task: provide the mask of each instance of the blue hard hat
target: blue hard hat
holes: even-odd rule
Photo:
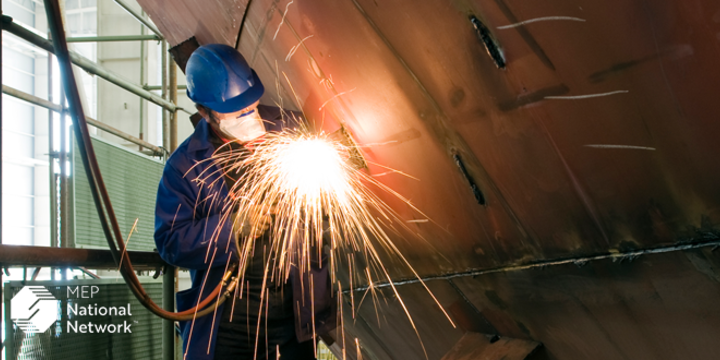
[[[241,110],[251,105],[260,99],[264,92],[264,88],[255,71],[251,69],[247,62],[237,50],[230,46],[222,44],[208,44],[200,47],[191,54],[186,66],[187,94],[192,101],[220,113],[229,113]]]

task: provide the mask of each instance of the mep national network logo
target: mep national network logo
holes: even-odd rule
[[[22,331],[28,334],[43,333],[59,320],[58,301],[44,286],[25,286],[15,295],[11,301],[11,318]]]
[[[106,306],[90,303],[100,291],[101,287],[93,285],[83,286],[66,286],[67,298],[67,310],[66,333],[78,333],[87,334],[109,333],[114,334],[123,333],[127,334],[132,333],[132,325],[139,322],[131,320],[132,312],[131,303],[121,306]],[[59,320],[60,301],[44,286],[25,286],[11,299],[11,318],[21,330],[27,334],[43,333]]]

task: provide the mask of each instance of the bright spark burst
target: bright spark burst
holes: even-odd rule
[[[277,187],[281,193],[290,193],[295,196],[299,197],[298,202],[306,204],[314,204],[321,202],[323,198],[336,198],[338,203],[346,203],[349,191],[347,174],[344,170],[343,161],[338,150],[332,144],[317,137],[301,137],[293,141],[288,142],[279,146],[276,156],[278,177],[280,181]]]
[[[388,282],[419,339],[419,334],[407,307],[393,284],[388,269],[380,259],[383,252],[399,258],[419,280],[419,276],[392,241],[388,231],[397,232],[396,226],[408,229],[397,213],[371,191],[371,187],[390,193],[405,202],[421,215],[425,216],[401,195],[366,174],[353,168],[350,158],[353,148],[325,134],[312,134],[304,129],[267,134],[254,145],[251,152],[240,157],[234,152],[217,151],[212,160],[227,174],[242,174],[231,190],[226,209],[236,217],[227,220],[240,224],[258,224],[263,217],[273,215],[273,224],[270,230],[269,258],[265,265],[264,290],[269,281],[287,281],[292,266],[297,266],[300,272],[307,272],[313,262],[328,256],[332,283],[349,289],[356,274],[349,274],[350,284],[342,284],[336,275],[339,270],[339,260],[348,257],[350,271],[360,272],[359,266],[354,263],[355,253],[361,254],[365,268],[361,273],[367,276],[373,298],[377,296],[373,285],[372,274]],[[252,256],[257,234],[263,231],[256,225],[252,225],[249,234],[237,242],[241,270],[245,269]],[[425,288],[452,323],[448,315],[422,280]],[[329,245],[329,254],[323,254],[324,245]]]

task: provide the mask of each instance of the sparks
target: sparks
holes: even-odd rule
[[[357,148],[326,134],[312,134],[306,129],[267,134],[253,146],[252,152],[239,156],[235,153],[218,151],[213,159],[223,172],[242,174],[231,190],[225,207],[229,215],[228,220],[241,224],[255,224],[259,218],[272,214],[274,219],[270,232],[269,258],[265,267],[264,283],[286,281],[293,265],[301,272],[309,271],[312,262],[327,256],[332,282],[340,287],[351,288],[353,284],[342,284],[336,275],[340,270],[339,259],[355,259],[355,252],[364,260],[362,267],[350,260],[350,272],[363,273],[371,285],[378,276],[392,285],[389,270],[380,259],[384,253],[398,258],[419,280],[420,277],[392,241],[389,232],[397,232],[397,228],[408,228],[396,212],[371,191],[371,187],[392,194],[410,206],[423,218],[428,218],[402,196],[365,173],[356,169],[358,163],[351,158],[358,152]],[[245,269],[252,256],[255,239],[252,235],[237,240],[240,269]],[[417,329],[407,307],[395,287],[390,286],[418,337]],[[453,326],[453,322],[427,286],[420,281]],[[324,245],[329,245],[330,253],[324,253]],[[356,274],[349,274],[351,283]],[[251,229],[249,233],[254,234],[258,229]]]

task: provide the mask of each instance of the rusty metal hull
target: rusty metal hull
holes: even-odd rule
[[[720,6],[712,0],[610,1],[590,3],[562,0],[534,2],[516,0],[378,1],[374,0],[306,1],[252,0],[248,9],[246,1],[138,0],[173,46],[193,35],[202,43],[221,42],[234,45],[246,11],[239,47],[266,85],[265,103],[299,109],[329,132],[342,125],[353,135],[370,165],[369,174],[408,198],[432,220],[408,224],[430,244],[423,245],[409,237],[396,243],[423,277],[511,267],[522,264],[718,240],[720,232],[720,108],[717,63],[720,57]],[[547,287],[527,285],[537,270],[526,269],[511,277],[489,274],[457,282],[455,293],[464,295],[500,334],[542,341],[551,358],[715,358],[720,346],[701,341],[707,334],[718,337],[717,313],[692,300],[719,301],[717,266],[694,267],[688,252],[653,255],[653,268],[602,261],[602,268],[592,272],[569,265],[549,265],[549,286],[568,287],[563,297]],[[629,290],[598,302],[606,310],[593,310],[575,298],[660,282],[667,293],[678,293],[683,300],[662,306],[651,296],[640,299]],[[470,20],[473,16],[484,25],[505,58],[504,69],[498,68]],[[403,343],[417,347],[411,336],[397,329],[399,335],[379,337],[376,348],[396,349]],[[438,360],[463,333],[459,331],[427,347]],[[398,200],[380,193],[407,221],[424,218]],[[494,292],[506,305],[502,309],[468,294]],[[688,333],[699,335],[678,346],[662,336],[683,336]],[[408,270],[399,266],[392,275],[399,280],[412,277]],[[417,309],[432,309],[432,300],[421,296]],[[374,164],[394,168],[419,180],[405,177]],[[717,255],[702,252],[711,265]],[[388,358],[421,358],[394,353]],[[553,311],[535,311],[542,303]],[[628,341],[643,333],[646,341]],[[625,341],[613,336],[613,330],[623,334]],[[671,324],[683,317],[682,328]],[[708,316],[686,317],[699,311]],[[658,337],[648,339],[651,327]],[[705,289],[691,285],[702,281]]]
[[[441,359],[467,333],[499,334],[508,338],[540,341],[544,346],[530,359],[717,359],[720,355],[720,346],[717,341],[720,331],[720,312],[716,305],[720,295],[717,254],[708,249],[650,255],[618,262],[608,259],[579,266],[571,263],[549,267],[428,281],[427,285],[440,297],[440,301],[457,323],[457,329],[450,326],[442,313],[428,298],[419,284],[399,286],[400,294],[411,312],[430,359]],[[381,301],[379,307],[379,320],[373,306],[363,305],[354,319],[346,314],[345,342],[350,345],[347,351],[350,358],[358,359],[354,343],[355,336],[360,339],[364,359],[425,359],[419,340],[389,288],[380,290],[388,299],[388,305]],[[332,347],[338,351],[343,344],[337,344]]]

